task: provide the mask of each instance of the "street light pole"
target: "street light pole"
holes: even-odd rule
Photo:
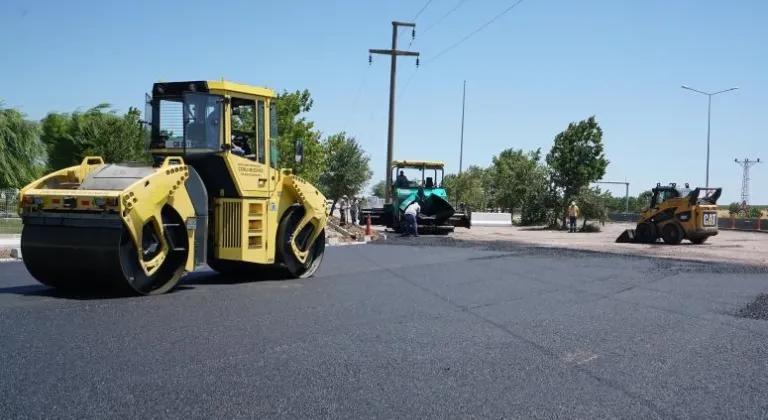
[[[705,187],[709,189],[709,177],[710,155],[711,122],[711,109],[712,97],[716,95],[730,91],[737,90],[739,87],[734,87],[713,93],[709,93],[698,90],[685,85],[680,87],[698,93],[708,96],[708,112],[707,135],[706,170]]]

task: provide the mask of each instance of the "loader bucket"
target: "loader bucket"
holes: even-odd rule
[[[634,242],[635,230],[636,229],[627,229],[622,232],[622,234],[616,239],[615,243],[630,243]]]

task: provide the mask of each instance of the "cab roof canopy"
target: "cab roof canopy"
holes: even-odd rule
[[[167,82],[157,82],[153,84],[153,96],[180,96],[187,92],[193,92],[208,93],[212,91],[225,92],[232,92],[249,95],[271,98],[276,98],[277,94],[274,90],[266,88],[247,85],[222,80],[220,81],[189,81]]]
[[[441,161],[432,161],[410,160],[392,160],[392,168],[400,168],[433,169],[443,169],[445,164]]]

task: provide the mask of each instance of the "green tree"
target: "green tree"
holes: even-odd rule
[[[747,217],[750,218],[760,218],[762,215],[760,208],[756,207],[748,207],[747,212]]]
[[[450,204],[456,205],[459,203],[464,203],[474,211],[484,211],[489,205],[493,204],[489,199],[489,191],[491,188],[491,175],[489,170],[473,164],[459,175],[453,174],[446,174],[443,180],[443,186],[446,190]]]
[[[380,181],[373,185],[371,189],[371,193],[372,195],[380,198],[384,198],[386,193],[386,181],[384,180],[380,180]]]
[[[532,223],[539,219],[546,204],[548,177],[546,170],[541,161],[541,149],[527,152],[511,148],[501,152],[498,156],[494,156],[490,170],[493,199],[496,204],[505,209],[513,209],[528,206],[526,221]]]
[[[646,190],[640,194],[633,201],[633,197],[630,198],[630,211],[641,212],[646,210],[650,205],[651,199],[653,194],[651,190]]]
[[[26,119],[25,115],[14,109],[4,108],[0,101],[0,188],[20,188],[39,177],[42,173],[45,149],[40,140],[40,128],[38,123]]]
[[[139,125],[140,113],[137,108],[131,108],[121,117],[105,103],[96,106],[84,112],[76,111],[70,114],[49,113],[42,121],[42,134],[41,138],[47,149],[49,170],[57,170],[80,163],[85,155],[101,156],[105,161],[115,163],[131,161],[148,163],[150,159],[146,146],[146,130]]]
[[[351,196],[356,196],[362,191],[363,187],[371,178],[370,159],[365,153],[354,137],[348,137],[345,131],[328,137],[324,143],[325,155],[324,170],[319,178],[319,183],[326,196],[334,200],[331,211],[335,208],[336,201],[344,195]]]
[[[596,120],[594,115],[577,123],[570,123],[567,128],[556,136],[552,147],[546,158],[546,162],[550,170],[550,176],[559,198],[559,210],[556,214],[562,213],[563,224],[565,224],[565,209],[568,201],[591,183],[600,180],[604,175],[609,162],[605,156],[602,140],[603,132]]]
[[[580,211],[583,222],[582,230],[584,230],[589,220],[594,220],[603,223],[607,220],[608,204],[612,198],[610,193],[601,191],[600,187],[584,187],[575,198]]]
[[[554,206],[555,201],[555,197],[548,177],[547,168],[542,165],[537,165],[529,175],[528,186],[525,191],[521,205],[521,225],[526,226],[541,225],[550,220],[552,214],[551,210]]]
[[[730,203],[728,208],[730,216],[732,217],[738,214],[740,209],[739,203],[737,202],[733,202],[731,203]]]
[[[320,176],[324,171],[326,149],[321,140],[322,135],[319,131],[314,129],[314,122],[309,120],[303,114],[310,112],[314,103],[309,90],[290,92],[286,91],[278,95],[277,105],[278,119],[278,135],[277,148],[279,156],[279,166],[283,168],[289,168],[309,182],[315,184],[319,182]],[[300,168],[294,160],[295,150],[295,142],[298,138],[303,141],[304,160]]]

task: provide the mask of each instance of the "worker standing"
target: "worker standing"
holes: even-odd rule
[[[343,195],[341,199],[339,201],[340,221],[340,225],[346,225],[347,217],[347,206],[348,208],[347,200],[347,196]]]
[[[356,197],[352,197],[350,204],[350,220],[352,224],[353,225],[357,225],[358,216],[358,211],[359,205],[358,200]]]
[[[420,207],[419,202],[415,200],[410,204],[409,204],[405,211],[406,231],[403,236],[413,235],[414,236],[418,236],[418,228],[417,217],[420,212]]]
[[[568,207],[569,227],[569,232],[576,232],[576,225],[577,219],[579,215],[579,207],[577,206],[575,201],[572,201],[570,206]]]

